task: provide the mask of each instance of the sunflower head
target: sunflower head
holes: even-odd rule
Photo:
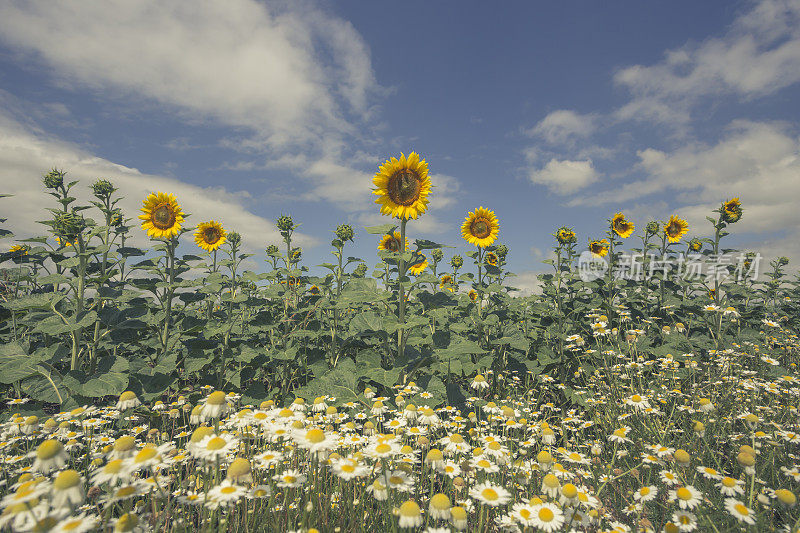
[[[265,251],[268,256],[273,257],[277,257],[279,254],[279,250],[277,246],[275,245],[268,245]]]
[[[445,274],[441,276],[440,281],[440,288],[443,288],[448,285],[452,283],[452,278],[449,274]]]
[[[194,234],[194,238],[197,245],[201,248],[209,252],[215,251],[222,246],[226,239],[226,232],[220,223],[213,220],[199,224]]]
[[[441,249],[437,248],[434,248],[431,253],[434,263],[438,264],[443,258],[443,253]]]
[[[653,235],[657,234],[659,230],[659,226],[658,222],[654,221],[650,221],[646,226],[646,230],[647,234],[652,235]]]
[[[142,214],[138,216],[142,221],[142,229],[146,231],[151,238],[166,239],[176,236],[181,229],[181,225],[184,219],[184,214],[174,195],[160,192],[156,193],[152,193],[143,201]]]
[[[568,244],[574,243],[577,241],[575,232],[571,228],[565,227],[560,227],[555,234],[555,236],[559,243],[563,245]]]
[[[603,257],[608,254],[609,244],[605,238],[601,240],[596,240],[590,241],[589,245],[589,249],[592,254],[598,257]]]
[[[456,270],[463,266],[463,257],[459,255],[455,255],[451,258],[450,262],[451,266]]]
[[[702,248],[702,241],[696,238],[694,238],[689,242],[688,246],[691,251],[696,252],[700,251]]]
[[[723,220],[727,223],[735,223],[740,219],[743,213],[740,200],[738,197],[736,197],[723,203],[720,209]]]
[[[9,250],[9,253],[16,257],[24,256],[28,255],[29,249],[30,251],[30,246],[22,244],[13,245]]]
[[[472,244],[482,248],[489,246],[496,240],[499,230],[499,222],[494,212],[481,206],[473,212],[469,212],[462,225],[461,230],[463,238]]]
[[[401,232],[396,231],[392,234],[384,235],[379,243],[378,248],[379,250],[392,252],[396,253],[400,253]],[[401,251],[407,251],[409,246],[408,237],[405,240],[405,249]]]
[[[53,224],[53,227],[58,236],[67,241],[74,242],[79,234],[85,229],[86,225],[85,220],[74,212],[65,212],[56,214]]]
[[[485,263],[492,266],[497,266],[498,262],[498,256],[493,252],[488,252],[484,257]]]
[[[478,296],[476,291],[472,289],[470,289],[468,293],[469,298],[474,302],[475,300],[476,302],[477,296]]]
[[[372,192],[379,197],[374,202],[380,205],[381,214],[405,220],[414,219],[427,210],[428,199],[431,189],[431,183],[428,173],[428,167],[426,161],[420,158],[416,152],[412,152],[407,158],[403,153],[399,159],[393,157],[380,166],[379,170],[373,178],[373,184],[377,187]]]
[[[410,265],[407,270],[408,273],[412,275],[419,275],[428,267],[428,263],[427,258],[424,254],[415,254],[415,257],[411,259]]]
[[[664,231],[669,242],[672,243],[678,242],[688,231],[688,224],[685,220],[681,219],[674,215],[671,215],[670,219],[664,227]]]
[[[308,290],[311,295],[316,296],[320,294],[320,290],[318,286],[316,285],[312,285]]]
[[[620,212],[615,214],[611,220],[611,227],[612,231],[622,238],[626,238],[630,236],[634,231],[634,224],[626,220],[624,214]]]

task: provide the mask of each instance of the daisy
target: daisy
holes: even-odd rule
[[[83,479],[77,471],[70,469],[59,472],[53,483],[53,489],[51,495],[51,504],[57,508],[68,508],[77,506],[83,503],[85,499],[85,494],[83,486]]]
[[[385,480],[377,479],[365,489],[372,494],[374,498],[378,501],[383,501],[388,499],[388,488]]]
[[[228,434],[223,433],[219,435],[213,433],[204,437],[191,452],[198,457],[210,462],[224,459],[227,455],[234,452],[238,446],[238,442],[236,438]]]
[[[634,500],[644,503],[648,502],[656,498],[658,491],[657,487],[653,485],[648,486],[644,486],[642,487],[634,493]]]
[[[631,440],[627,438],[627,436],[631,429],[629,426],[624,426],[617,429],[608,437],[609,441],[622,444],[622,443],[631,442]]]
[[[269,468],[280,463],[283,459],[283,454],[269,450],[268,450],[256,456],[255,458],[259,465],[264,468]]]
[[[470,466],[475,469],[484,472],[488,473],[492,473],[499,472],[499,466],[485,458],[479,457],[475,457],[470,462]]]
[[[673,486],[678,484],[680,482],[678,477],[676,473],[669,470],[665,470],[660,473],[660,477],[663,483],[669,486]]]
[[[423,524],[423,519],[420,507],[417,503],[411,500],[408,500],[401,505],[399,509],[399,528],[417,528]]]
[[[141,403],[137,396],[134,392],[130,391],[124,391],[119,397],[118,403],[116,405],[117,410],[122,411],[133,408],[138,407]]]
[[[637,394],[634,394],[625,400],[624,404],[634,408],[634,410],[641,410],[651,407],[647,399]]]
[[[451,514],[450,512],[452,505],[449,497],[441,492],[431,497],[429,508],[429,515],[435,519],[449,519]]]
[[[468,517],[467,512],[464,507],[460,506],[453,506],[450,511],[450,516],[451,522],[453,526],[456,530],[461,531],[466,530],[468,525]]]
[[[31,469],[32,471],[47,474],[52,471],[61,469],[66,465],[67,455],[63,445],[59,441],[50,439],[43,442],[39,445],[34,455],[35,459]]]
[[[539,530],[547,532],[555,531],[561,528],[564,523],[564,513],[559,507],[552,503],[541,503],[532,508],[534,513],[533,520],[533,526]]]
[[[743,484],[744,486],[744,481],[726,476],[721,478],[719,482],[714,485],[719,488],[722,495],[730,497],[740,495],[744,493]]]
[[[295,470],[291,469],[279,474],[275,475],[271,478],[276,481],[278,487],[285,488],[295,488],[301,486],[306,480],[306,476]]]
[[[232,483],[228,480],[224,480],[221,484],[210,489],[208,493],[208,498],[216,505],[214,507],[231,505],[244,497],[247,492],[245,488]]]
[[[526,527],[534,526],[534,518],[535,516],[533,507],[526,503],[517,503],[513,505],[510,515],[515,521]]]
[[[67,518],[57,523],[51,531],[51,533],[83,533],[94,530],[99,521],[99,517],[96,515],[87,515],[85,511],[81,514]]]
[[[215,391],[207,396],[201,410],[200,417],[203,420],[209,420],[221,418],[227,414],[230,410],[226,395],[223,391]]]
[[[365,466],[360,464],[357,459],[343,458],[331,462],[331,468],[335,475],[345,480],[349,480],[360,477],[364,477],[369,473],[369,469]]]
[[[725,501],[725,506],[729,513],[740,522],[743,522],[750,525],[756,524],[753,510],[748,508],[740,501],[734,498],[727,498]]]
[[[474,389],[486,389],[490,387],[490,386],[485,377],[481,374],[477,374],[471,383],[470,387]]]
[[[411,492],[414,487],[414,478],[402,470],[395,470],[385,478],[386,485],[390,488],[402,492]]]
[[[320,429],[314,428],[307,431],[298,430],[295,434],[294,438],[300,448],[306,449],[313,454],[318,454],[337,447],[338,439],[338,435],[334,433],[326,434]]]
[[[681,509],[693,509],[701,504],[702,498],[702,493],[691,485],[685,485],[669,491],[669,501],[677,501]]]
[[[704,478],[712,480],[718,480],[722,478],[721,474],[716,470],[710,467],[702,466],[697,466],[697,470]]]
[[[488,482],[484,482],[473,487],[469,492],[470,496],[482,503],[491,506],[497,506],[507,504],[511,499],[511,494],[507,490],[500,486],[493,485]]]

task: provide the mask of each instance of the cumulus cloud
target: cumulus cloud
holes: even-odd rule
[[[529,135],[542,138],[550,144],[559,145],[572,143],[575,138],[582,138],[591,135],[596,129],[597,116],[593,114],[580,114],[572,110],[558,110],[550,113],[532,128],[525,132]]]
[[[696,43],[689,43],[680,48],[665,52],[663,60],[651,65],[634,65],[619,70],[614,77],[615,83],[628,89],[634,97],[633,101],[619,110],[620,118],[635,117],[642,113],[665,121],[685,118],[684,112],[675,112],[676,105],[683,110],[703,97],[728,94],[744,98],[760,97],[771,94],[800,81],[800,0],[762,0],[741,13],[723,36]],[[673,114],[666,112],[672,107]]]
[[[263,143],[276,147],[322,139],[329,132],[352,133],[354,127],[349,118],[369,114],[368,96],[378,89],[371,68],[369,50],[352,25],[304,2],[270,5],[252,0],[158,2],[154,0],[137,2],[91,0],[76,2],[35,1],[4,3],[0,9],[0,38],[34,61],[46,64],[61,83],[82,88],[142,96],[179,111],[254,130]]]
[[[0,192],[14,196],[0,200],[3,217],[9,220],[3,225],[14,232],[18,239],[44,235],[48,229],[35,221],[50,219],[51,214],[46,209],[59,206],[44,190],[40,177],[54,167],[66,170],[70,180],[81,180],[72,193],[84,204],[92,197],[88,186],[98,178],[108,179],[119,189],[118,194],[124,197],[120,205],[126,217],[134,218],[135,223],[144,198],[151,192],[162,191],[175,193],[184,211],[192,215],[187,221],[187,227],[212,218],[219,221],[229,230],[239,231],[243,238],[243,247],[250,252],[257,252],[269,243],[280,243],[281,237],[273,222],[249,212],[246,205],[250,195],[246,192],[229,191],[222,187],[204,188],[189,184],[174,178],[143,173],[136,169],[124,166],[96,156],[72,144],[34,132],[8,116],[0,114]],[[318,243],[314,238],[301,233],[295,236],[298,245],[308,247]],[[148,242],[144,232],[132,231],[133,245],[146,246]],[[90,210],[86,212],[88,216],[99,219],[101,215]],[[187,234],[184,242],[193,242]]]
[[[566,160],[558,160],[553,158],[541,169],[531,169],[529,173],[529,179],[535,184],[545,185],[550,190],[559,194],[568,194],[573,193],[597,181],[599,175],[593,165],[591,160],[578,161]]]

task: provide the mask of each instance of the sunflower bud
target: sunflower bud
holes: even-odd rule
[[[295,262],[295,263],[300,261],[302,257],[302,249],[298,247],[299,248],[295,248],[291,251],[290,260],[291,262]]]
[[[509,251],[508,247],[503,244],[501,244],[496,247],[495,254],[501,259],[505,259]]]
[[[278,255],[279,255],[279,250],[277,246],[275,245],[268,245],[266,249],[266,254],[269,256],[274,257]]]
[[[85,224],[84,220],[73,212],[68,212],[66,213],[59,213],[56,217],[54,223],[54,228],[57,234],[69,241],[73,241],[81,231],[85,228]]]
[[[109,221],[111,226],[115,227],[119,227],[122,226],[124,221],[122,213],[118,211],[115,211],[111,216]]]
[[[653,235],[657,234],[659,230],[659,224],[655,221],[650,221],[646,226],[646,230],[648,234]]]
[[[241,235],[237,232],[231,232],[227,234],[227,240],[231,245],[232,247],[236,247],[240,244],[241,240]]]
[[[778,258],[778,262],[780,266],[785,266],[789,264],[789,260],[787,257],[783,256]]]
[[[463,266],[463,258],[459,255],[454,255],[451,259],[450,263],[453,268],[457,269]]]
[[[287,234],[295,229],[295,227],[292,217],[283,215],[278,218],[276,225],[282,234]]]
[[[335,233],[338,239],[344,242],[349,241],[353,241],[354,231],[352,227],[348,224],[342,224],[337,227]]]
[[[47,188],[56,189],[63,185],[66,172],[59,170],[54,168],[47,174],[43,176],[43,183]]]
[[[353,272],[353,276],[357,278],[363,278],[365,275],[368,267],[367,267],[366,263],[360,263],[354,270]]]
[[[743,213],[741,206],[741,203],[738,197],[736,197],[723,203],[719,211],[721,213],[723,221],[730,224],[737,222],[741,217]]]
[[[441,261],[443,257],[443,253],[441,249],[435,248],[431,253],[434,262],[437,263]]]
[[[98,198],[102,200],[108,198],[116,189],[110,181],[104,179],[100,179],[93,183],[91,187],[94,195]]]

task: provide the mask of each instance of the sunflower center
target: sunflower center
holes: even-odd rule
[[[389,180],[388,185],[388,194],[391,200],[396,204],[406,206],[412,205],[419,197],[422,186],[421,180],[418,174],[414,171],[410,169],[401,169],[394,174]]]
[[[476,218],[470,225],[470,231],[472,235],[478,238],[484,238],[488,237],[491,233],[491,226],[489,222],[485,219],[481,218]]]
[[[176,219],[174,210],[172,208],[169,204],[161,204],[152,211],[152,224],[159,229],[163,230],[171,228],[174,224]]]
[[[220,240],[221,235],[218,229],[214,227],[209,227],[204,230],[203,235],[204,239],[207,244],[214,244]]]
[[[399,241],[392,237],[393,238],[390,238],[386,244],[386,249],[392,252],[398,252],[400,248],[399,243]]]
[[[672,223],[668,225],[667,230],[668,235],[672,236],[677,234],[680,232],[681,228],[679,224],[675,222],[672,222]]]

